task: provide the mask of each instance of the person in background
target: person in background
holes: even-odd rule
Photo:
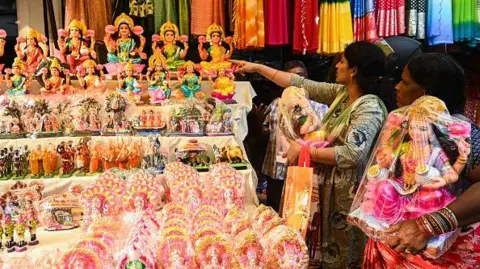
[[[354,196],[353,192],[361,175],[358,171],[363,171],[375,138],[379,132],[387,115],[387,109],[393,109],[395,104],[393,87],[382,78],[385,72],[385,55],[381,49],[375,45],[367,42],[356,42],[347,46],[341,60],[336,66],[336,84],[323,83],[309,80],[294,74],[277,70],[263,65],[241,61],[231,61],[238,66],[237,73],[258,73],[284,88],[291,86],[302,87],[307,90],[311,99],[329,106],[328,110],[322,121],[322,125],[329,136],[330,146],[326,148],[310,148],[311,161],[315,163],[315,169],[320,182],[319,187],[322,215],[321,233],[315,257],[310,261],[323,268],[358,268],[361,263],[365,241],[360,230],[348,225],[346,218]],[[295,141],[289,141],[290,146],[286,155],[289,164],[294,166],[297,162],[301,148],[300,144]]]
[[[463,232],[456,240],[447,252],[438,259],[432,260],[418,254],[426,248],[428,240],[434,235],[423,232],[416,219],[412,219],[393,226],[387,231],[393,234],[391,238],[387,243],[376,242],[370,239],[365,250],[363,268],[479,268],[480,262],[480,205],[480,131],[478,127],[472,124],[470,155],[463,175],[454,187],[461,188],[473,184],[453,202],[448,206],[421,219],[440,221],[448,213],[445,232],[451,232],[458,226]],[[412,58],[404,69],[401,82],[396,86],[397,92],[397,102],[399,107],[410,105],[417,99],[424,95],[434,96],[444,101],[450,113],[455,117],[467,121],[467,118],[462,115],[464,106],[465,98],[463,94],[465,86],[465,77],[462,67],[447,54],[433,53],[427,53]],[[446,150],[451,163],[459,161],[457,157],[452,155]],[[453,145],[442,146],[445,150]]]
[[[267,149],[262,168],[262,177],[266,182],[267,205],[272,207],[276,211],[280,213],[279,211],[283,190],[286,173],[286,168],[285,163],[281,161],[283,153],[288,149],[288,143],[283,135],[281,135],[279,128],[278,102],[280,98],[276,98],[266,109],[263,132],[268,135],[269,139],[268,140]],[[307,70],[303,62],[297,60],[286,62],[284,70],[289,73],[295,74],[304,78],[308,76]],[[327,106],[313,101],[310,101],[311,106],[316,112],[320,119],[324,116],[328,108]],[[281,146],[286,144],[287,144],[286,149]]]

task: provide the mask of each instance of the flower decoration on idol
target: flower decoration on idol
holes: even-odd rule
[[[113,216],[118,213],[118,205],[119,199],[116,194],[114,190],[109,189],[103,186],[94,185],[91,187],[86,189],[82,194],[82,202],[84,209],[84,224],[86,229],[93,222],[104,217],[109,216]]]
[[[77,77],[82,88],[86,89],[86,90],[94,93],[99,92],[104,92],[106,85],[104,81],[103,65],[98,64],[93,60],[90,59],[83,62],[84,63],[76,68],[77,73]]]
[[[140,64],[142,60],[146,59],[146,55],[143,51],[145,43],[145,38],[142,36],[143,32],[143,27],[134,25],[133,19],[124,13],[123,13],[115,19],[114,24],[106,26],[105,30],[106,34],[104,40],[108,53],[107,58],[108,62],[105,66],[109,74],[113,75],[117,75],[123,64],[130,62],[133,64],[136,72],[140,72],[144,69],[144,64]]]
[[[150,238],[144,235],[137,235],[136,233],[132,240],[128,240],[125,244],[126,247],[120,251],[120,256],[119,263],[117,268],[135,268],[156,269],[156,254],[153,249]]]
[[[35,74],[38,67],[40,63],[44,58],[48,57],[48,47],[46,43],[48,39],[36,30],[30,29],[27,33],[26,37],[17,37],[17,43],[15,46],[15,51],[18,58],[25,64],[26,70],[29,74]]]
[[[266,239],[268,243],[266,244],[267,248],[265,254],[267,258],[267,268],[278,268],[282,269],[301,268],[308,268],[309,258],[307,251],[307,247],[304,240],[300,234],[287,226],[279,226],[267,234]]]
[[[87,249],[92,251],[97,254],[100,259],[104,261],[108,261],[113,262],[108,246],[100,240],[92,238],[87,238],[82,240],[76,244],[75,248],[82,249]]]
[[[86,61],[96,58],[95,45],[95,32],[92,30],[88,30],[85,24],[79,20],[73,19],[68,25],[67,29],[58,29],[58,38],[57,43],[60,50],[55,50],[55,56],[63,62],[68,64],[72,72]]]
[[[157,255],[159,268],[166,269],[186,269],[194,267],[194,253],[191,245],[190,244],[189,237],[187,236],[172,235],[167,237],[162,237],[157,247]]]
[[[229,244],[224,237],[220,236],[205,236],[195,243],[195,258],[198,265],[200,269],[217,268],[222,269],[232,268],[231,259],[232,252]]]
[[[218,182],[216,182],[216,187],[214,190],[214,196],[216,201],[218,201],[218,205],[223,207],[223,213],[226,214],[228,210],[234,207],[244,208],[245,203],[245,199],[246,195],[245,190],[244,181],[242,177],[236,174],[232,176],[222,176],[220,171],[219,173]]]
[[[160,35],[152,35],[152,44],[153,54],[149,60],[150,67],[154,61],[161,60],[165,68],[169,70],[174,71],[185,63],[184,59],[188,51],[188,36],[180,36],[178,28],[175,24],[170,21],[168,21],[160,27]]]
[[[93,251],[88,249],[82,248],[75,248],[65,253],[62,258],[61,263],[61,267],[67,269],[80,269],[78,268],[87,269],[93,269],[102,268],[102,263],[100,259],[97,254]]]
[[[26,94],[28,85],[29,85],[27,77],[23,76],[26,69],[24,64],[18,56],[14,61],[12,65],[12,69],[7,69],[5,79],[7,87],[6,95],[10,97],[22,96]]]
[[[235,239],[234,251],[235,259],[238,261],[241,268],[252,269],[258,269],[265,268],[264,250],[257,235],[253,231],[249,230],[245,230],[236,236]]]
[[[187,204],[190,209],[190,210],[194,210],[199,207],[202,203],[208,199],[208,197],[204,188],[197,180],[192,180],[190,177],[190,181],[186,181],[181,184],[181,187],[179,191],[179,198],[182,202]]]
[[[219,25],[213,22],[207,29],[206,37],[202,35],[199,40],[198,50],[202,61],[200,64],[203,70],[203,73],[207,73],[221,69],[229,69],[232,67],[232,63],[228,62],[234,50],[234,47],[231,38],[226,39],[225,34],[223,28]],[[209,46],[207,49],[205,42],[209,42]],[[227,43],[226,45],[223,43]]]
[[[48,70],[45,66],[41,71],[43,73],[41,78],[44,85],[40,90],[41,94],[44,95],[57,94],[55,93],[68,94],[71,87],[70,82],[70,77],[69,70],[64,70],[60,63],[60,62],[57,58],[53,58],[53,59]],[[63,73],[65,77],[62,76],[62,72]]]

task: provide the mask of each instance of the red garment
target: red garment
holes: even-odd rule
[[[317,0],[301,0],[297,1],[294,1],[294,15],[293,38],[293,51],[296,53],[316,53],[318,46],[319,25],[318,24],[319,8]]]
[[[376,29],[375,20],[375,13],[373,12],[369,12],[363,17],[353,19],[354,35],[355,41],[366,41],[373,42],[378,38]]]
[[[379,36],[384,37],[400,35],[405,33],[405,0],[376,0],[375,4],[376,10],[376,22]]]
[[[452,268],[473,269],[480,267],[480,226],[478,223],[475,228],[466,233],[460,235],[450,249],[443,255],[439,258],[434,260],[428,259],[421,255],[405,255],[397,253],[386,245],[369,239],[364,254],[364,259],[362,268],[367,269],[388,269],[393,268],[416,269],[448,269]]]
[[[264,0],[265,34],[265,40],[267,45],[284,45],[288,44],[290,39],[289,32],[289,5],[287,0]]]

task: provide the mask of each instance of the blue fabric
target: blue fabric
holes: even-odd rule
[[[452,0],[428,0],[427,25],[427,33],[428,45],[453,44],[453,32],[452,9]]]

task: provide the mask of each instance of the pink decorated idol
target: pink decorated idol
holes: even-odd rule
[[[194,265],[194,253],[188,237],[179,235],[171,235],[173,236],[162,237],[157,247],[157,254],[158,260],[157,264],[158,268],[165,269],[191,269]]]
[[[26,68],[26,72],[30,74],[36,73],[38,66],[42,60],[48,56],[48,47],[46,44],[47,38],[37,31],[33,29],[30,29],[25,37],[17,37],[17,43],[15,46],[15,51],[18,57],[24,64]]]
[[[55,54],[63,63],[67,63],[69,65],[71,72],[73,72],[86,61],[96,58],[95,45],[95,32],[92,30],[88,30],[84,23],[75,19],[73,19],[68,25],[67,29],[58,29],[58,38],[57,42],[59,49]]]
[[[232,253],[229,244],[224,237],[220,236],[205,236],[195,243],[195,257],[197,264],[198,268],[203,269],[223,269],[232,268]]]
[[[258,269],[265,268],[264,250],[257,235],[250,230],[246,230],[238,234],[235,238],[235,243],[234,250],[235,258],[239,264],[241,268],[252,269]]]

